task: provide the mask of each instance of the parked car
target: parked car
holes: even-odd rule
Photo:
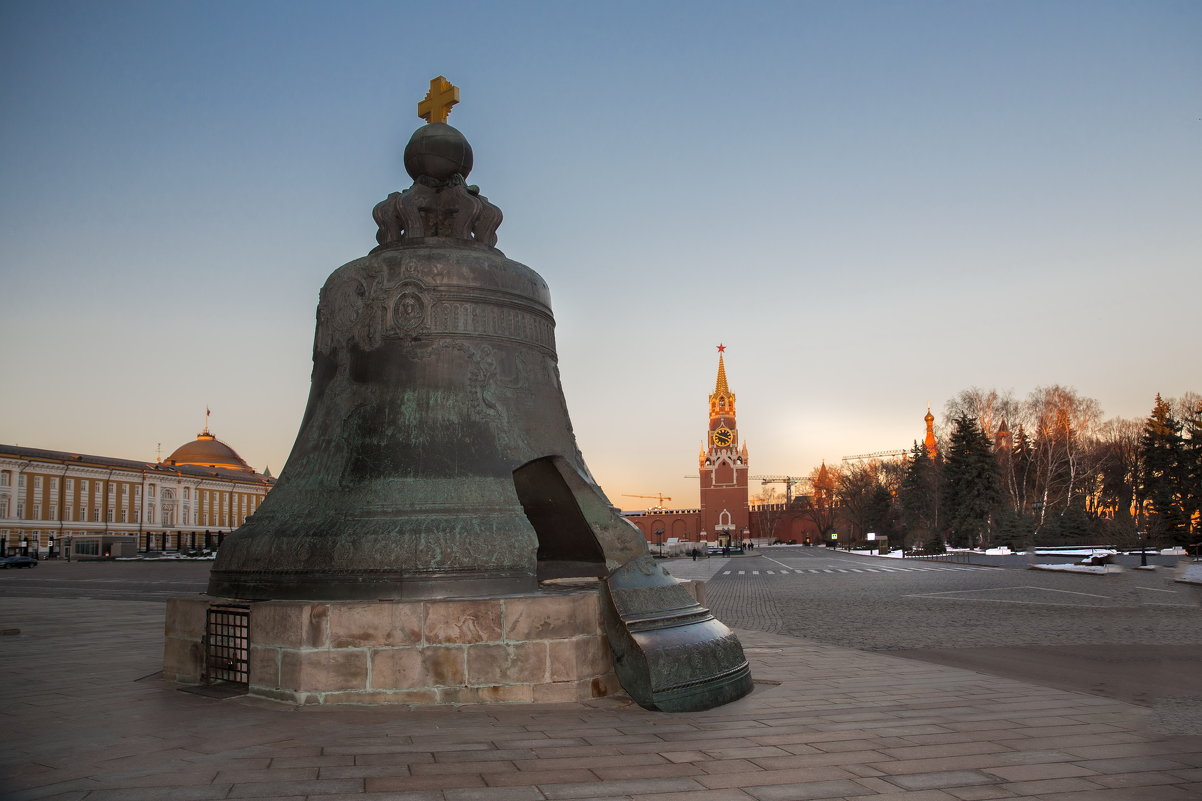
[[[36,567],[38,563],[36,559],[26,556],[11,556],[0,560],[0,567],[5,569],[12,568],[29,568]]]

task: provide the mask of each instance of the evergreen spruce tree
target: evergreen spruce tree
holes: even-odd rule
[[[926,449],[925,445],[915,442],[906,465],[899,491],[899,499],[907,538],[913,536],[918,543],[924,543],[933,536],[941,540],[942,535],[939,529],[939,484],[938,480],[939,464]]]
[[[1185,508],[1187,494],[1182,475],[1188,473],[1185,455],[1185,442],[1182,436],[1182,425],[1174,416],[1168,403],[1157,394],[1152,412],[1146,421],[1140,439],[1140,485],[1138,489],[1140,505],[1150,516],[1148,529],[1152,535],[1164,537],[1176,543],[1184,544],[1189,541],[1189,516]]]
[[[954,420],[950,446],[944,468],[944,501],[945,520],[950,531],[952,544],[962,547],[983,543],[991,517],[1000,506],[1003,498],[998,464],[994,456],[991,444],[975,418],[962,414]]]
[[[1034,527],[1034,518],[1027,513],[1016,512],[1012,509],[1003,509],[998,515],[998,540],[996,544],[1005,545],[1016,551],[1024,550],[1033,539]]]

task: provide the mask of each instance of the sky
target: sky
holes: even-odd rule
[[[505,213],[497,247],[541,274],[551,286],[562,383],[581,453],[612,502],[629,510],[648,505],[634,495],[666,495],[677,509],[697,505],[696,458],[705,438],[720,342],[753,474],[802,474],[847,455],[908,447],[923,435],[923,415],[973,385],[1025,396],[1037,387],[1060,383],[1098,401],[1107,417],[1146,418],[1155,398],[1201,391],[1198,301],[1202,280],[1202,3],[1185,2],[860,2],[403,2],[235,2],[3,0],[0,20],[0,442],[149,461],[193,439],[205,423],[256,468],[281,472],[308,396],[316,294],[330,272],[374,248],[373,204],[410,184],[401,159],[431,77],[444,75],[462,90],[449,121],[469,138],[476,156],[470,180]]]

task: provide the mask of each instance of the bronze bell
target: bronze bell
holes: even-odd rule
[[[613,508],[590,475],[577,448],[559,379],[548,287],[538,274],[494,248],[501,212],[464,181],[472,166],[471,148],[460,132],[442,122],[419,128],[405,150],[405,167],[416,182],[375,207],[379,247],[333,272],[320,292],[308,404],[290,457],[276,485],[257,512],[223,544],[211,573],[208,594],[241,599],[365,600],[495,595],[535,592],[540,579],[580,576],[602,577],[610,593],[608,631],[619,679],[641,705],[669,710],[702,709],[742,696],[752,685],[739,640],[650,558],[642,534]],[[686,647],[695,657],[679,659]]]

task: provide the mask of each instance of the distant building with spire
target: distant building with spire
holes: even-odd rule
[[[1013,438],[1012,434],[1009,430],[1007,420],[1003,417],[997,430],[994,435],[994,441],[995,451],[999,454],[1009,455],[1013,449]]]
[[[924,419],[926,428],[924,439],[924,444],[928,457],[933,460],[938,459],[938,446],[934,430],[934,424],[935,418],[931,411],[929,403],[928,409]]]
[[[736,395],[729,389],[724,362],[725,345],[719,345],[717,374],[714,391],[709,398],[709,419],[706,442],[699,459],[701,526],[709,538],[724,544],[743,541],[750,536],[748,497],[749,456],[746,444],[740,443],[736,414]]]
[[[705,440],[698,453],[698,470],[700,509],[668,509],[657,507],[648,510],[624,513],[625,517],[640,529],[655,551],[673,541],[696,543],[703,540],[712,544],[738,544],[748,540],[769,541],[775,538],[811,543],[819,540],[813,524],[795,508],[783,503],[751,505],[749,495],[750,463],[748,446],[741,438],[736,415],[736,395],[730,388],[724,362],[725,345],[719,345],[717,372],[713,391],[708,396],[708,417]]]

